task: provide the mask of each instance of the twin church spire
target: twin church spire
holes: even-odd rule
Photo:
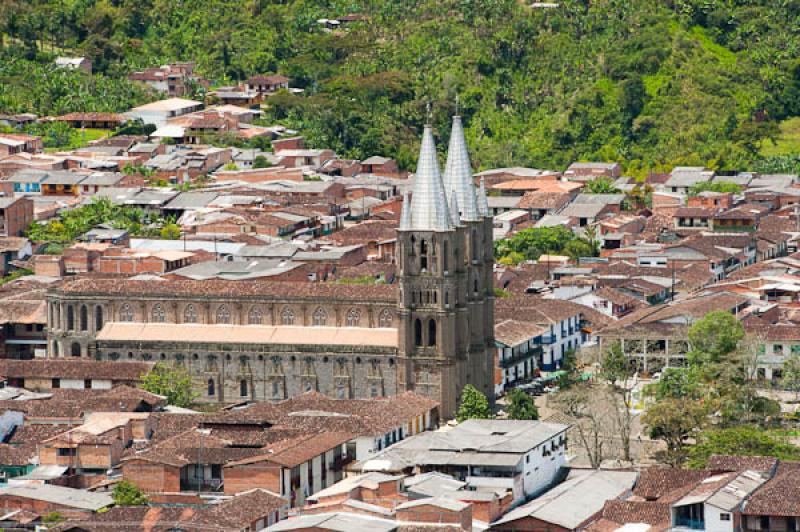
[[[446,231],[454,229],[464,222],[478,221],[489,215],[484,183],[477,191],[473,181],[473,175],[460,115],[454,116],[444,176],[441,175],[431,124],[425,124],[411,203],[405,195],[399,229],[413,230]]]

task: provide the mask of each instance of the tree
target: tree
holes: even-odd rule
[[[693,348],[691,355],[695,362],[700,364],[707,363],[717,364],[723,361],[723,357],[735,351],[744,336],[744,329],[738,318],[728,311],[714,311],[707,314],[690,327],[688,336]]]
[[[114,501],[117,506],[137,506],[146,505],[149,501],[144,491],[132,483],[126,480],[122,480],[115,485],[113,489],[112,494]]]
[[[686,368],[665,368],[661,375],[661,378],[647,386],[646,391],[649,395],[655,397],[656,401],[662,401],[668,399],[688,398],[698,400],[703,396],[704,391],[702,388],[699,371],[693,367]]]
[[[499,258],[514,253],[518,253],[528,260],[537,260],[541,254],[561,253],[568,242],[576,238],[575,234],[568,228],[562,226],[552,227],[523,229],[511,237],[496,243],[496,254]]]
[[[579,263],[581,257],[590,257],[594,255],[594,251],[591,245],[585,241],[576,239],[567,243],[564,247],[563,252],[572,259]]]
[[[539,414],[533,399],[526,393],[516,388],[512,388],[508,394],[509,403],[508,410],[508,418],[515,420],[535,420],[539,419]]]
[[[161,228],[160,233],[160,237],[165,240],[176,240],[180,238],[181,234],[181,227],[176,224],[172,223],[170,224],[166,224]]]
[[[687,440],[707,422],[708,410],[704,404],[690,399],[678,398],[668,398],[651,405],[642,417],[642,421],[648,429],[651,438],[662,440],[667,446],[666,452],[662,453],[662,461],[676,467],[683,463],[686,457],[686,450]]]
[[[171,367],[159,361],[150,372],[142,376],[142,381],[141,388],[149,392],[166,397],[168,404],[180,407],[186,407],[190,406],[198,394],[192,389],[192,380],[187,370],[181,367]]]
[[[574,386],[567,389],[563,389],[553,396],[554,406],[569,416],[575,419],[573,429],[577,435],[578,442],[585,452],[592,468],[599,468],[606,455],[606,438],[604,434],[604,428],[608,419],[608,399],[607,394],[602,388],[589,385]]]
[[[487,397],[469,383],[462,390],[459,407],[456,416],[456,421],[461,422],[470,419],[492,419],[492,413]]]
[[[587,182],[581,192],[588,194],[617,194],[622,192],[614,186],[613,181],[609,178],[602,176]]]
[[[269,168],[271,165],[265,156],[259,155],[254,158],[253,164],[253,168],[256,169]]]
[[[700,182],[691,186],[688,191],[689,196],[696,196],[702,192],[708,191],[722,193],[731,193],[735,194],[741,192],[741,187],[735,183],[724,181],[714,181],[712,182]]]
[[[783,364],[782,371],[781,385],[786,389],[795,392],[795,402],[800,401],[800,356],[796,354],[792,354]]]
[[[696,443],[688,450],[689,466],[697,468],[703,468],[707,466],[708,459],[715,454],[742,456],[767,456],[779,458],[783,460],[800,460],[800,447],[779,440],[757,426],[746,425],[735,427],[702,431],[696,438]]]
[[[633,416],[633,393],[635,382],[636,371],[624,353],[620,342],[613,342],[605,351],[601,361],[600,377],[605,380],[616,400],[614,412],[615,423],[622,444],[623,460],[631,462],[631,439]]]

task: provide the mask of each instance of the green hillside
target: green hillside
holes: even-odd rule
[[[411,167],[426,103],[433,103],[435,125],[444,136],[458,95],[477,165],[481,167],[516,165],[560,168],[574,160],[619,160],[636,176],[680,164],[703,164],[724,170],[772,164],[763,157],[795,155],[795,123],[787,120],[800,114],[800,0],[564,0],[556,9],[532,8],[516,0],[204,0],[4,0],[0,23],[6,61],[0,61],[0,107],[46,112],[87,106],[62,91],[50,102],[47,86],[31,88],[29,61],[49,62],[52,52],[62,47],[90,56],[103,75],[89,87],[76,83],[94,101],[112,94],[111,109],[143,97],[121,80],[130,70],[177,60],[196,60],[199,72],[220,84],[241,80],[254,73],[281,72],[306,91],[305,96],[275,96],[268,117],[301,128],[312,144],[330,146],[343,156],[360,157],[381,153],[395,156],[403,164]],[[367,15],[368,21],[335,33],[325,33],[315,21],[353,12]],[[39,91],[33,100],[26,97],[29,90]]]

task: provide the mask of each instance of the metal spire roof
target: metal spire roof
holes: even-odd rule
[[[483,217],[489,217],[489,209],[487,196],[486,191],[484,178],[481,177],[477,200],[479,213]]]
[[[410,205],[409,196],[408,192],[403,192],[403,201],[400,220],[399,229],[409,229],[411,224],[410,211]]]
[[[449,194],[455,192],[460,208],[460,219],[467,221],[477,221],[480,217],[473,178],[473,174],[460,115],[454,116],[444,176],[444,183]]]
[[[424,129],[413,190],[410,212],[410,223],[407,229],[420,230],[444,231],[453,229],[453,222],[449,212],[445,190],[441,175],[431,126],[427,124]]]

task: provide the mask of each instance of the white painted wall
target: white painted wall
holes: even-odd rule
[[[734,528],[733,513],[722,510],[706,503],[704,506],[704,510],[705,532],[733,532]],[[721,520],[721,515],[722,513],[730,515],[730,520],[726,521]]]

